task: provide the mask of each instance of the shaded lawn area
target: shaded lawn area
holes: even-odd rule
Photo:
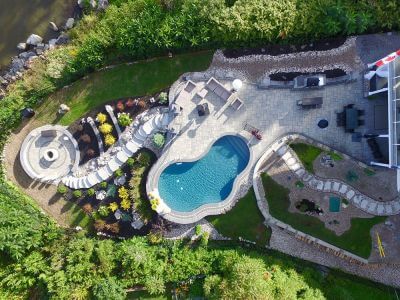
[[[212,59],[213,52],[209,51],[177,55],[172,58],[163,57],[147,61],[140,61],[136,63],[119,65],[113,68],[104,70],[90,74],[87,78],[77,81],[67,88],[61,89],[49,96],[37,110],[38,119],[44,123],[59,123],[63,125],[68,125],[77,119],[83,116],[92,109],[108,101],[125,97],[133,97],[153,94],[171,85],[182,74],[186,72],[201,71],[207,69]],[[61,103],[67,104],[72,110],[57,120],[57,111]]]
[[[311,173],[314,173],[313,164],[314,161],[322,151],[323,150],[319,148],[308,144],[302,143],[293,143],[289,145],[294,151],[297,155],[307,171]]]
[[[365,258],[369,257],[372,245],[372,240],[370,235],[370,231],[373,226],[384,221],[387,217],[359,218],[353,218],[351,221],[351,228],[343,234],[339,236],[325,227],[324,223],[315,217],[298,213],[290,213],[288,210],[290,205],[289,194],[289,190],[275,182],[271,177],[264,173],[261,177],[266,194],[270,212],[272,216],[281,221],[290,225],[294,228],[348,251]]]
[[[271,233],[269,228],[267,228],[263,223],[264,219],[258,208],[253,188],[252,187],[243,198],[239,200],[233,208],[225,214],[214,216],[210,216],[206,218],[222,235],[236,240],[240,237],[255,242],[259,245],[263,246],[268,244]]]
[[[79,206],[75,203],[71,201],[67,201],[64,207],[67,211],[68,215],[67,220],[70,225],[72,228],[78,226],[79,226],[88,231],[91,232],[94,230],[93,223],[94,223],[92,218],[85,213],[80,206]]]

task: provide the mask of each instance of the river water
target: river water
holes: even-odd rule
[[[25,42],[27,38],[31,33],[35,33],[45,38],[45,41],[57,35],[49,28],[49,22],[52,21],[56,23],[58,27],[65,24],[66,19],[72,15],[74,5],[77,0],[0,0],[0,69],[9,63],[12,56],[16,55],[18,51],[16,47],[19,42]]]

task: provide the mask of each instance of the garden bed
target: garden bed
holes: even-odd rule
[[[274,45],[266,44],[259,47],[247,48],[227,49],[223,51],[224,56],[228,58],[237,58],[242,56],[253,55],[267,55],[276,56],[286,54],[302,52],[313,51],[325,51],[337,48],[344,44],[347,38],[343,37],[336,37],[338,38],[325,39],[314,42],[308,44],[290,45],[282,45],[276,44]]]
[[[344,70],[337,68],[334,69],[326,70],[325,71],[308,73],[304,72],[280,72],[274,73],[269,75],[270,79],[276,81],[291,81],[293,80],[297,77],[301,75],[307,75],[325,74],[327,79],[328,78],[334,78],[344,76],[347,74]]]
[[[147,197],[145,186],[147,175],[149,170],[156,160],[156,156],[152,152],[147,149],[141,149],[136,153],[132,159],[115,172],[113,176],[106,181],[100,183],[91,188],[86,190],[68,190],[64,197],[70,201],[75,202],[94,222],[94,229],[113,236],[130,237],[138,235],[143,236],[148,234],[152,229],[163,230],[164,225],[168,225],[164,222],[160,221],[158,215],[151,209],[150,202]],[[143,227],[139,229],[135,229],[131,226],[133,209],[139,214],[140,218],[144,223]],[[129,195],[130,204],[128,209],[122,208],[122,198],[120,195],[121,188],[125,188]],[[104,190],[106,197],[101,200],[97,199],[96,194]],[[121,185],[114,180],[121,177],[125,177],[125,182]],[[118,208],[121,213],[121,218],[117,219],[114,213]],[[73,193],[79,191],[80,196]]]

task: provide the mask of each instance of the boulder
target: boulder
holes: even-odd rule
[[[8,81],[4,78],[1,76],[0,77],[0,84],[5,86],[6,85],[8,84]]]
[[[25,60],[29,59],[31,57],[36,56],[36,53],[32,51],[27,51],[29,52],[24,52],[20,53],[18,57]]]
[[[69,38],[68,37],[65,33],[63,33],[57,38],[56,43],[56,45],[60,45],[68,43]]]
[[[66,22],[65,27],[66,29],[70,29],[73,28],[75,21],[75,19],[73,18],[68,18],[68,20]]]
[[[96,0],[90,0],[90,8],[94,9],[95,7],[96,9],[97,4]]]
[[[105,10],[109,5],[109,1],[107,0],[98,0],[98,9],[101,10]]]
[[[53,22],[49,22],[50,27],[52,30],[57,32],[58,30],[59,32],[59,29],[55,23]]]
[[[18,44],[17,47],[18,49],[23,51],[26,50],[27,46],[27,44],[23,42],[22,42]]]
[[[43,38],[38,35],[34,34],[31,34],[28,38],[26,42],[26,44],[36,46],[38,44],[42,43],[43,39]]]
[[[84,1],[82,0],[78,0],[77,3],[80,8],[84,8]]]

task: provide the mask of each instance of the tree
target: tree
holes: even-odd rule
[[[98,283],[94,286],[93,291],[93,295],[95,299],[102,300],[122,300],[126,299],[126,293],[124,289],[115,277],[106,277],[108,278],[104,278],[100,279]]]

